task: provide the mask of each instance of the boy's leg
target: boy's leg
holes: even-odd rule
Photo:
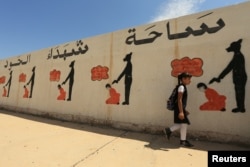
[[[169,141],[172,132],[176,130],[180,129],[181,125],[182,124],[175,124],[169,128],[167,128],[163,129],[163,132]]]
[[[187,128],[188,125],[186,124],[181,124],[180,127],[180,134],[181,140],[185,141],[186,140]]]
[[[186,147],[193,147],[193,146],[187,139],[186,141],[187,128],[188,124],[181,124],[180,133],[181,136],[180,145]]]

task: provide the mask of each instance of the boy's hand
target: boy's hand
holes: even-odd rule
[[[182,112],[180,112],[178,116],[179,119],[182,120],[184,119],[184,113]]]

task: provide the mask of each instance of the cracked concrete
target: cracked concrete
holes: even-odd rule
[[[86,160],[91,156],[95,155],[96,154],[100,151],[105,147],[121,137],[128,133],[126,130],[125,132],[123,132],[117,137],[106,143],[96,150],[95,150],[91,153],[76,163],[71,166],[75,167],[79,164]]]
[[[4,111],[0,110],[0,166],[17,167],[118,167],[136,167],[140,166],[147,167],[177,166],[180,167],[185,166],[200,167],[207,166],[207,150],[250,150],[250,148],[240,146],[198,141],[191,141],[196,146],[191,149],[179,147],[179,138],[171,138],[171,141],[167,141],[163,136],[138,133],[121,130],[110,129],[105,127],[95,127],[83,124],[76,124],[68,122],[46,119],[29,115]]]

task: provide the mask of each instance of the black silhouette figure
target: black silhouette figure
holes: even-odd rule
[[[12,71],[10,71],[10,76],[8,81],[5,86],[8,86],[8,92],[6,97],[9,97],[10,90],[11,86],[12,78]]]
[[[239,41],[232,42],[230,46],[227,49],[226,47],[227,52],[234,52],[234,54],[233,58],[229,64],[227,66],[221,73],[218,78],[214,78],[208,83],[210,84],[214,82],[220,82],[228,73],[232,71],[233,81],[235,88],[235,92],[237,108],[235,108],[231,111],[235,113],[240,112],[244,113],[245,111],[245,89],[247,78],[247,76],[245,68],[245,62],[244,55],[241,53],[240,48],[241,50],[241,45],[242,39],[237,40]]]
[[[69,92],[68,90],[69,94],[68,92],[68,97],[67,101],[71,101],[72,90],[74,82],[74,67],[75,61],[72,61],[69,66],[71,69],[67,77],[63,83],[62,82],[63,86],[69,79]]]
[[[112,82],[112,84],[117,83],[118,83],[123,76],[125,76],[125,101],[121,104],[125,105],[129,105],[130,90],[132,82],[132,65],[131,60],[132,52],[128,53],[130,54],[127,54],[123,60],[128,62],[126,66],[122,72],[117,79]]]
[[[31,83],[30,89],[30,93],[29,98],[32,98],[33,90],[34,83],[35,77],[35,70],[36,66],[34,66],[32,70],[32,74],[29,81],[26,85],[29,85]]]

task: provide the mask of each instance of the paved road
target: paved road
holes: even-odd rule
[[[232,145],[195,141],[191,142],[196,145],[193,149],[179,147],[179,138],[172,138],[168,142],[163,136],[155,135],[145,134],[99,127],[95,127],[83,124],[78,124],[42,118],[29,115],[4,111],[0,109],[0,166],[3,167],[161,167],[165,166],[174,167],[207,167],[207,150],[250,150],[249,148]]]

